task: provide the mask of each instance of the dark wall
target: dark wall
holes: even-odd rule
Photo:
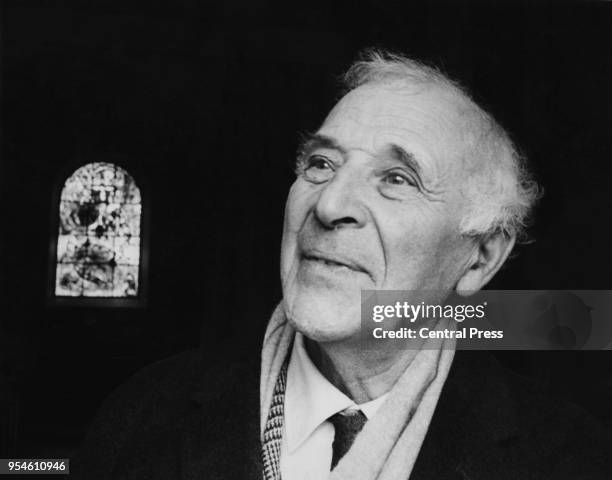
[[[314,130],[337,98],[336,77],[365,45],[392,48],[435,63],[466,84],[518,140],[546,191],[531,232],[536,242],[523,246],[490,286],[499,289],[608,289],[612,287],[610,132],[611,7],[609,3],[487,2],[424,3],[413,7],[412,2],[297,2],[296,6],[277,0],[218,2],[175,1],[158,8],[146,2],[2,1],[0,214],[3,222],[0,238],[1,387],[19,402],[20,414],[14,416],[17,438],[5,439],[4,448],[27,455],[71,451],[104,396],[142,365],[200,343],[214,352],[220,338],[258,333],[280,296],[278,258],[285,196],[292,179],[292,167],[298,131]],[[148,294],[144,308],[71,308],[48,305],[49,243],[54,227],[52,200],[70,166],[104,154],[123,155],[123,165],[145,189],[150,208]],[[556,389],[606,421],[609,417],[610,355],[596,353],[507,356],[506,361],[521,371],[548,379]]]

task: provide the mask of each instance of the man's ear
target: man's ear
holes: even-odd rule
[[[515,243],[515,236],[509,236],[502,232],[498,232],[493,234],[484,236],[476,241],[474,253],[473,257],[467,270],[459,280],[456,286],[456,290],[459,295],[467,296],[481,289],[484,285],[488,283],[505,261],[513,247]]]

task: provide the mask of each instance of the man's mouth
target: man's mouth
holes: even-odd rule
[[[315,262],[334,268],[345,268],[357,272],[364,273],[368,273],[363,267],[351,260],[335,255],[326,254],[318,252],[303,252],[301,255],[302,259],[308,261]]]

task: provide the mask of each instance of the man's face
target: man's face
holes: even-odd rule
[[[460,119],[450,94],[437,87],[412,89],[365,85],[349,93],[336,105],[319,130],[306,144],[298,166],[298,177],[292,186],[287,200],[281,256],[281,273],[285,308],[289,321],[306,336],[317,341],[338,341],[358,338],[360,329],[360,290],[367,289],[451,291],[465,268],[471,244],[460,235],[459,226],[467,202],[459,192],[464,169],[458,125]]]

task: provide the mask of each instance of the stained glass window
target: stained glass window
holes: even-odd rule
[[[142,207],[140,191],[132,177],[123,169],[111,163],[95,162],[80,167],[64,183],[60,199],[56,273],[55,278],[55,295],[61,297],[134,297],[138,296]]]

